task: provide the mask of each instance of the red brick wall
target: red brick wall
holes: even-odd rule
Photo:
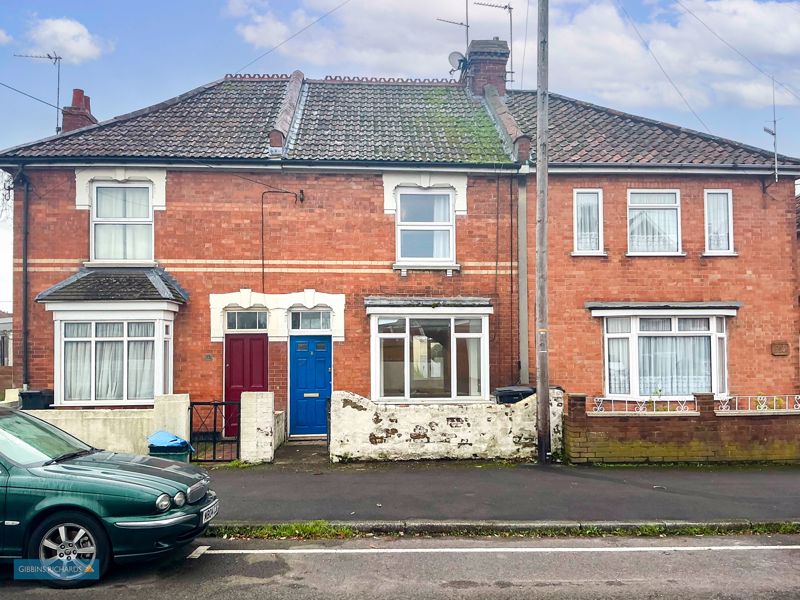
[[[553,175],[550,179],[549,227],[550,325],[550,368],[552,384],[592,396],[603,395],[603,351],[602,318],[593,318],[585,306],[586,301],[739,301],[743,304],[737,316],[728,319],[729,390],[734,394],[787,393],[798,390],[798,321],[794,187],[787,179],[763,192],[760,179],[753,177],[682,176],[673,177]],[[627,190],[631,188],[680,189],[683,257],[627,257]],[[604,234],[607,257],[573,257],[573,192],[575,188],[603,188]],[[704,257],[704,189],[733,189],[734,257]],[[535,181],[529,181],[529,264],[535,264]],[[791,349],[788,357],[772,357],[770,350],[771,341],[789,341]],[[532,295],[536,276],[531,271],[529,287]],[[530,354],[534,358],[534,340],[531,335]],[[531,302],[531,324],[535,316]]]
[[[296,203],[290,195],[267,194],[265,209],[264,250],[267,263],[264,292],[277,294],[297,292],[309,287],[321,292],[346,294],[345,342],[334,344],[334,388],[370,395],[369,328],[363,297],[373,295],[483,296],[492,298],[496,312],[490,319],[491,357],[491,387],[517,382],[517,303],[511,300],[510,251],[517,251],[510,216],[516,221],[516,197],[511,201],[508,179],[502,178],[499,193],[495,177],[472,177],[468,185],[468,215],[457,217],[457,259],[464,269],[449,277],[443,272],[409,272],[405,278],[390,268],[395,258],[395,216],[384,213],[381,175],[272,175],[241,173],[247,177],[290,190],[304,189],[305,203]],[[155,211],[155,255],[190,294],[190,301],[179,310],[175,324],[174,391],[190,393],[197,400],[219,399],[223,392],[223,344],[210,342],[209,295],[249,288],[260,292],[261,193],[264,187],[229,174],[169,171],[167,186],[167,211]],[[62,258],[62,264],[31,262],[31,288],[32,296],[70,275],[88,255],[88,212],[74,209],[74,174],[67,170],[48,173],[31,173],[33,188],[31,211],[31,259]],[[52,386],[52,320],[40,304],[31,304],[31,386]],[[269,348],[269,384],[279,409],[286,408],[287,342],[273,342]],[[379,261],[377,265],[318,264],[313,261]],[[209,260],[249,260],[255,264],[202,264]],[[19,295],[21,274],[15,271],[15,291]],[[289,263],[285,261],[312,261],[310,265]],[[501,263],[499,276],[494,268],[495,260]],[[196,262],[174,263],[182,259]]]
[[[594,416],[586,413],[586,396],[570,396],[567,401],[564,423],[564,440],[567,459],[574,463],[688,462],[762,461],[800,461],[800,414],[784,415],[759,414],[739,416],[716,415],[713,395],[697,394],[697,412],[686,416]]]

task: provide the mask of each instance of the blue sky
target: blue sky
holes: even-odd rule
[[[714,0],[551,0],[551,88],[556,92],[693,128],[763,147],[771,147],[771,139],[762,130],[772,117],[770,80],[713,35],[693,14],[765,71],[773,74],[797,95],[778,87],[779,151],[800,157],[800,1]],[[60,103],[68,105],[73,87],[83,88],[92,99],[93,113],[101,120],[153,104],[233,72],[335,6],[343,0],[140,0],[130,1],[72,0],[0,0],[0,81],[52,102],[55,98],[55,68],[46,61],[16,58],[12,54],[57,50],[63,57]],[[328,74],[448,77],[447,53],[465,48],[462,28],[437,22],[434,18],[463,19],[464,0],[352,0],[346,5],[250,67],[247,72],[286,73],[298,68],[311,78]],[[55,110],[0,87],[0,149],[54,134]],[[515,87],[535,87],[536,2],[531,0],[527,47],[524,43],[526,0],[514,0]],[[470,5],[471,38],[508,37],[508,17],[500,10]],[[0,226],[0,309],[10,308],[8,224]],[[639,36],[643,37],[705,126],[692,114],[652,58]]]

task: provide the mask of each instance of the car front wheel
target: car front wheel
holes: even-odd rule
[[[95,519],[83,513],[75,511],[64,511],[46,517],[33,531],[28,542],[27,557],[41,561],[40,566],[44,571],[46,582],[54,587],[65,588],[73,588],[91,585],[104,575],[110,561],[110,545],[105,531]]]

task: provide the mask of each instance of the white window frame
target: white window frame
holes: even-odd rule
[[[658,189],[645,188],[641,189],[627,189],[627,230],[628,256],[685,256],[682,246],[681,194],[679,189]],[[677,217],[677,251],[665,252],[651,252],[633,251],[631,248],[630,227],[631,219],[630,214],[633,207],[634,210],[645,209],[675,209]],[[676,200],[676,205],[658,204],[643,204],[631,205],[631,194],[641,193],[645,194],[649,193],[654,194],[660,193],[665,194],[675,194]]]
[[[371,313],[371,384],[373,401],[388,404],[449,404],[483,402],[488,401],[490,397],[489,364],[489,312],[462,312],[452,308],[449,312],[418,312],[411,309],[404,312],[389,311]],[[410,353],[410,319],[451,319],[450,339],[451,347],[450,370],[451,396],[446,398],[429,398],[419,399],[410,397],[411,358]],[[481,396],[457,396],[457,346],[455,341],[460,338],[481,339]],[[404,339],[404,382],[405,392],[403,397],[382,397],[381,384],[381,358],[380,339]],[[402,318],[406,320],[405,333],[378,333],[378,322],[379,318]],[[455,333],[454,319],[481,319],[481,333]]]
[[[735,255],[733,216],[733,202],[731,189],[706,189],[704,192],[704,223],[705,255],[712,256],[726,256]],[[728,216],[728,226],[729,246],[729,250],[711,250],[708,227],[709,222],[708,201],[709,194],[727,194]]]
[[[451,266],[456,264],[456,223],[454,201],[454,190],[450,188],[426,188],[402,187],[397,189],[397,206],[395,223],[396,247],[396,265],[401,266]],[[450,233],[449,257],[442,259],[419,257],[408,257],[404,258],[401,254],[401,231],[439,231],[448,229]],[[412,222],[406,223],[401,220],[403,195],[447,195],[449,204],[448,209],[449,223],[425,222],[427,223]]]
[[[604,225],[603,202],[603,190],[600,188],[575,188],[573,192],[573,255],[578,256],[606,256],[604,244]],[[598,202],[598,249],[592,251],[580,250],[578,243],[578,220],[577,199],[579,194],[588,194],[591,193],[597,194]]]
[[[130,182],[126,183],[102,181],[92,182],[92,198],[90,232],[90,258],[91,264],[103,265],[120,264],[130,265],[135,264],[153,264],[155,260],[155,238],[153,192],[153,184],[149,182]],[[151,225],[151,234],[150,257],[145,259],[98,259],[95,255],[95,229],[97,224],[134,224]],[[128,219],[118,218],[97,218],[97,188],[148,188],[148,218],[132,218]]]
[[[223,310],[223,329],[225,334],[250,334],[267,333],[269,328],[269,322],[270,318],[269,311],[263,308],[244,309],[234,308]],[[262,328],[258,327],[250,329],[229,328],[228,323],[228,314],[237,314],[240,313],[251,313],[256,314],[256,323],[258,326],[258,313],[265,313],[265,327]]]
[[[731,314],[706,310],[684,311],[655,310],[650,312],[598,311],[593,315],[602,316],[603,336],[603,368],[604,396],[614,399],[649,399],[653,396],[641,396],[639,390],[639,337],[661,336],[666,337],[692,337],[705,336],[711,338],[711,392],[718,396],[727,394],[728,385],[728,352],[727,335],[728,327],[727,318]],[[609,388],[609,339],[621,339],[628,339],[629,365],[629,394],[611,394]],[[678,320],[682,318],[709,318],[709,331],[678,331]],[[669,318],[671,322],[671,331],[641,331],[639,320],[648,318]],[[630,331],[625,333],[608,333],[607,318],[630,318]],[[719,380],[719,338],[723,339],[726,360],[724,382]],[[664,396],[658,398],[665,400],[676,400],[691,399],[692,395]],[[718,321],[722,319],[722,332],[718,332]]]
[[[57,391],[55,400],[57,405],[68,406],[148,406],[153,404],[155,397],[171,391],[173,378],[172,347],[172,333],[173,321],[149,317],[145,315],[125,317],[118,315],[89,318],[78,314],[56,321],[56,354]],[[122,399],[116,400],[96,399],[96,343],[110,341],[123,342],[123,376]],[[152,341],[154,345],[153,350],[154,367],[153,398],[128,400],[128,357],[130,341]],[[90,342],[91,347],[90,360],[90,398],[71,400],[65,398],[65,345],[70,342]],[[129,337],[128,332],[128,323],[154,323],[154,335],[150,337]],[[97,337],[96,332],[96,325],[106,323],[122,323],[123,335],[111,337]],[[90,324],[90,337],[65,337],[66,326],[73,323]],[[169,390],[164,390],[164,364],[165,341],[169,342],[170,366],[166,379]],[[170,325],[170,334],[165,336],[165,323]]]
[[[318,309],[300,309],[288,311],[288,327],[290,335],[332,335],[332,331],[331,326],[333,318],[332,310],[324,308],[320,308]],[[299,328],[293,328],[292,319],[295,314],[301,315],[300,318],[302,327],[302,315],[309,313],[327,313],[329,320],[329,327],[325,328],[310,329],[301,327]]]

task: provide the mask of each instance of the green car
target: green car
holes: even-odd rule
[[[89,578],[68,567],[90,565],[86,571],[96,578],[102,577],[110,563],[148,558],[171,552],[202,535],[219,510],[219,500],[209,486],[210,480],[206,471],[187,464],[158,458],[116,453],[93,448],[50,424],[19,411],[0,407],[0,562],[20,558],[35,559],[52,575],[47,582],[58,587],[75,587],[89,583]]]

